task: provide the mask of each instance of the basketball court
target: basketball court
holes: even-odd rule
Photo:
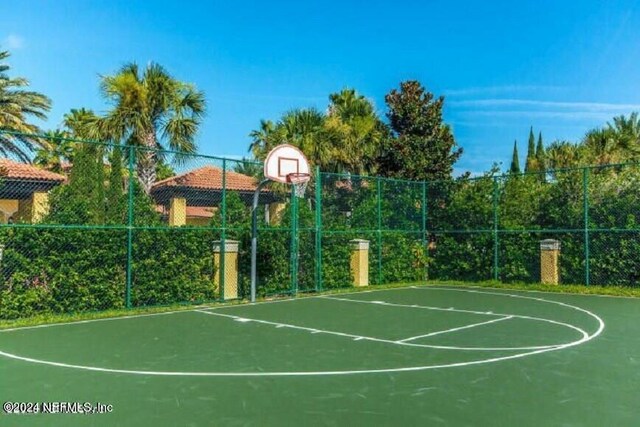
[[[251,302],[192,306],[179,310],[0,330],[0,396],[6,406],[21,402],[66,402],[111,409],[90,415],[56,414],[0,414],[0,424],[69,425],[368,425],[637,425],[637,385],[640,381],[640,323],[640,303],[637,299],[412,284],[382,290],[369,285],[367,256],[352,257],[350,266],[357,288],[347,292],[318,292],[305,296],[256,301],[257,213],[261,191],[270,184],[291,185],[291,205],[294,210],[312,177],[306,157],[293,146],[276,146],[265,162],[264,175],[253,196]],[[290,246],[292,279],[295,283],[299,251],[294,214]],[[236,265],[238,260],[221,245],[218,261]],[[598,406],[597,416],[590,410]]]
[[[629,321],[640,313],[640,302],[634,299],[451,287],[409,286],[403,288],[320,295],[245,305],[203,306],[181,311],[11,329],[0,332],[0,371],[3,401],[94,401],[113,405],[113,413],[92,415],[92,424],[198,424],[255,425],[367,423],[381,425],[448,423],[454,425],[537,425],[557,422],[572,425],[598,425],[589,409],[598,404],[598,418],[610,425],[633,425],[637,408],[636,389],[639,373],[638,323]],[[52,418],[29,415],[3,415],[4,421],[46,423]],[[66,425],[86,423],[86,416],[57,415]]]

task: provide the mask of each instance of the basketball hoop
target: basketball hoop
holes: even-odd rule
[[[295,196],[299,198],[303,198],[305,194],[307,186],[310,180],[310,173],[291,173],[286,176],[286,181],[292,185],[294,189]]]
[[[264,179],[259,183],[254,192],[252,210],[251,253],[251,303],[255,302],[257,282],[257,217],[259,196],[262,188],[270,182],[292,185],[294,194],[291,201],[294,208],[291,223],[291,229],[292,241],[291,245],[292,257],[292,265],[297,265],[298,251],[298,233],[297,224],[298,220],[297,199],[304,197],[307,186],[310,180],[310,164],[301,150],[293,145],[283,144],[273,148],[268,154],[264,162]],[[292,267],[292,283],[297,292],[297,267]]]

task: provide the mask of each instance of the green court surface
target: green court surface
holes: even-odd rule
[[[0,331],[0,401],[5,402],[97,402],[114,405],[111,413],[86,415],[58,414],[21,415],[0,413],[0,425],[369,425],[604,426],[638,426],[640,422],[640,299],[469,288],[424,286],[317,296],[245,305],[196,308],[192,310],[33,327]]]

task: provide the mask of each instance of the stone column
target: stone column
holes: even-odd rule
[[[186,225],[186,198],[172,198],[170,201],[169,224],[171,226],[181,226]]]
[[[49,212],[49,194],[46,192],[34,192],[32,196],[32,222],[35,223],[40,222]]]
[[[369,240],[355,239],[350,241],[352,249],[350,264],[353,278],[353,285],[357,287],[365,286],[369,286],[369,264],[368,260],[369,256]]]
[[[222,241],[214,241],[214,245],[213,249],[214,255],[214,265],[215,273],[213,282],[216,290],[220,292],[221,280],[220,274],[224,274],[224,291],[223,300],[238,299],[238,258],[239,242],[234,240],[226,240],[224,248],[224,272],[221,273],[221,257]]]
[[[546,239],[541,241],[540,242],[540,268],[541,274],[540,281],[544,284],[552,284],[556,285],[559,284],[559,267],[560,243],[558,240],[550,239]]]

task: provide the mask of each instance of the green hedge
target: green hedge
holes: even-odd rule
[[[636,231],[640,220],[640,173],[636,167],[592,170],[587,187],[590,224],[589,242],[584,241],[584,186],[582,170],[533,176],[483,177],[428,184],[322,174],[322,234],[316,235],[316,201],[313,197],[299,200],[299,224],[298,291],[351,287],[351,239],[369,240],[369,274],[371,285],[419,281],[425,279],[475,281],[491,280],[494,273],[494,218],[498,218],[498,280],[511,283],[534,283],[539,281],[539,241],[550,237],[561,241],[560,277],[563,284],[584,283],[586,243],[590,250],[590,275],[592,284],[634,286],[640,283],[640,232]],[[119,309],[125,306],[128,229],[107,227],[126,223],[127,205],[122,189],[85,190],[86,176],[75,173],[70,184],[53,191],[50,216],[44,222],[60,228],[33,228],[19,224],[0,227],[0,244],[5,245],[1,261],[0,318],[10,319],[40,314]],[[160,219],[151,200],[134,186],[134,215],[140,227],[133,228],[131,304],[141,306],[208,301],[219,297],[214,285],[213,243],[223,237],[220,209],[207,227],[168,228]],[[278,225],[265,225],[263,209],[259,210],[258,271],[258,293],[264,295],[291,292],[291,207],[288,203]],[[238,193],[227,192],[226,239],[239,241],[239,297],[248,297],[250,274],[250,208]],[[87,152],[80,165],[96,167],[90,160],[101,153]],[[423,211],[427,211],[427,234],[421,233]],[[109,183],[122,181],[112,168]],[[64,228],[72,223],[96,228]],[[322,252],[321,260],[315,250],[319,239]],[[426,190],[427,205],[421,205]],[[321,271],[321,281],[317,282],[317,271]],[[96,169],[94,175],[104,179]]]

